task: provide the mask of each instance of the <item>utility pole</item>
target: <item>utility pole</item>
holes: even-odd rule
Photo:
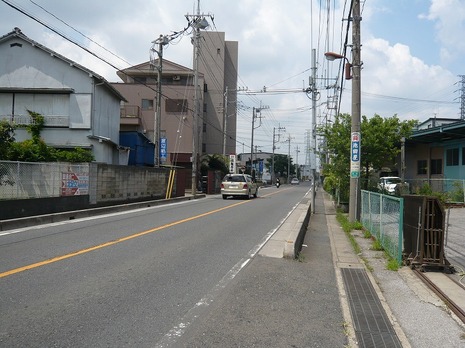
[[[198,63],[200,52],[200,29],[206,29],[209,25],[203,14],[200,14],[200,0],[197,0],[197,15],[186,15],[186,19],[189,21],[189,25],[193,27],[194,31],[194,40],[193,38],[194,52],[193,66],[194,74],[194,102],[193,123],[192,170],[192,184],[191,182],[192,195],[196,196],[197,184],[198,158],[199,146],[199,141],[201,133],[201,130],[199,126],[200,112],[199,88]]]
[[[349,205],[349,222],[360,221],[360,200],[361,190],[360,186],[361,140],[361,128],[360,124],[361,120],[361,41],[360,24],[361,20],[360,11],[360,0],[353,0],[353,5],[352,20],[353,24],[352,33],[352,55],[353,59],[352,66],[353,79],[352,86],[352,104],[351,127],[351,155],[350,182]]]
[[[280,137],[280,133],[281,131],[285,131],[285,127],[282,127],[278,126],[277,131],[278,129],[278,133],[277,135],[278,139],[276,142],[276,127],[273,128],[273,137],[272,156],[271,175],[271,182],[273,185],[273,181],[275,176],[275,158],[274,160],[275,155],[275,151],[276,147],[274,143],[279,142]]]
[[[299,148],[298,144],[296,147],[296,160],[295,164],[296,172],[296,177],[298,173],[298,155],[300,151]]]
[[[250,174],[255,180],[255,174],[253,166],[253,160],[254,149],[253,147],[254,133],[255,125],[254,127],[255,118],[258,118],[257,113],[259,113],[260,115],[260,122],[259,126],[255,127],[257,128],[261,126],[261,111],[263,109],[267,109],[270,107],[266,106],[260,106],[260,108],[257,108],[253,107],[252,120],[251,140],[251,158],[250,156],[251,164],[251,169]]]
[[[162,76],[163,49],[163,46],[168,44],[170,42],[170,38],[168,36],[160,35],[159,38],[152,42],[153,45],[150,52],[156,52],[158,56],[157,75],[157,90],[156,105],[154,121],[154,140],[153,138],[154,146],[154,166],[159,167],[161,163],[160,156],[160,144],[161,122],[161,116]],[[158,44],[158,51],[154,49],[154,45]],[[155,63],[153,59],[151,59],[153,64]]]
[[[287,175],[287,183],[291,182],[290,181],[289,179],[290,177],[290,163],[291,155],[290,157],[291,140],[292,139],[290,134],[289,134],[287,142],[288,142],[288,158]]]
[[[226,154],[227,130],[227,117],[228,117],[227,113],[228,107],[227,109],[228,103],[228,86],[225,87],[224,100],[224,104],[223,127],[223,156],[227,155]]]
[[[315,183],[316,179],[316,102],[317,98],[316,75],[316,69],[317,71],[316,62],[316,49],[312,49],[312,74],[310,86],[312,94],[312,154],[311,158],[312,178],[312,185],[311,208],[312,214],[315,214],[315,205],[316,187]]]
[[[250,174],[253,178],[254,177],[253,164],[253,148],[254,130],[254,125],[256,114],[256,109],[257,108],[253,107],[252,119],[251,138],[251,150],[250,161],[251,165],[250,170]]]

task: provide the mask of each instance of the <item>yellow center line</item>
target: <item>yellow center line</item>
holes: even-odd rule
[[[136,238],[168,228],[203,217],[249,202],[250,201],[244,201],[216,209],[211,211],[163,225],[152,229],[147,230],[111,241],[76,251],[63,255],[17,268],[1,273],[0,274],[0,278],[2,278],[28,270],[29,270],[43,266],[74,257],[80,255],[117,244],[126,241]]]

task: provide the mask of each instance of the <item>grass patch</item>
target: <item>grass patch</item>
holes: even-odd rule
[[[386,254],[388,256],[388,260],[386,268],[389,270],[394,271],[399,271],[397,270],[401,267],[400,266],[397,260],[390,257]]]
[[[351,232],[353,228],[353,224],[351,224],[348,220],[346,215],[340,212],[337,212],[336,218],[339,223],[349,239],[354,251],[357,255],[361,253],[361,249],[354,237],[350,232]]]
[[[364,227],[362,223],[358,221],[356,221],[352,223],[352,229],[360,230],[364,230]]]
[[[363,237],[366,239],[371,238],[372,236],[370,232],[371,231],[365,230],[364,231]]]
[[[378,251],[383,251],[384,249],[381,243],[378,239],[376,239],[373,241],[372,248],[373,250]]]
[[[370,232],[364,229],[362,224],[359,222],[349,223],[347,215],[339,211],[338,211],[336,215],[336,219],[347,236],[353,248],[354,252],[358,255],[360,255],[362,251],[351,232],[351,231],[355,229],[360,230],[364,230],[364,238],[371,238],[372,236]],[[372,247],[373,250],[384,251],[384,257],[387,261],[386,268],[392,271],[397,271],[400,267],[398,261],[390,256],[385,250],[379,240],[374,239]],[[369,260],[361,255],[361,257],[366,267],[370,272],[374,271],[373,267],[369,264]]]

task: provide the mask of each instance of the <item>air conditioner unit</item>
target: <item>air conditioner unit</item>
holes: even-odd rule
[[[178,81],[182,78],[178,75],[175,75],[172,77],[173,81]]]

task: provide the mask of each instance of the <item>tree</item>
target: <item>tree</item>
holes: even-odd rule
[[[289,158],[287,155],[279,154],[275,154],[274,157],[274,173],[278,176],[282,176],[287,177],[288,170],[288,166],[290,163],[290,174],[291,176],[295,174],[295,166],[292,162],[292,158],[291,157],[289,162]],[[268,158],[266,163],[265,164],[266,168],[270,171],[272,164],[272,159]]]
[[[46,144],[40,136],[40,134],[45,125],[45,118],[37,112],[27,110],[32,120],[30,124],[24,127],[32,138],[21,142],[15,142],[14,136],[14,127],[10,125],[7,121],[0,121],[0,159],[6,160],[32,162],[49,162],[62,161],[78,163],[83,162],[90,162],[94,160],[92,152],[88,150],[80,148],[76,148],[67,150],[58,150]]]
[[[389,118],[383,118],[376,114],[370,119],[363,115],[361,126],[361,151],[361,162],[363,169],[362,173],[364,176],[366,185],[368,182],[370,171],[378,172],[386,164],[394,163],[401,150],[401,140],[403,137],[407,138],[411,136],[414,127],[418,122],[415,120],[400,121],[396,115]]]
[[[375,114],[372,118],[362,117],[361,128],[361,174],[364,179],[364,187],[367,188],[369,176],[373,172],[377,172],[388,163],[394,163],[400,151],[400,146],[402,137],[408,138],[411,134],[415,125],[417,124],[417,120],[400,121],[396,115],[389,118],[384,118]],[[351,124],[351,116],[348,114],[339,114],[333,123],[320,128],[320,132],[325,136],[326,140],[327,150],[331,159],[330,164],[324,164],[323,170],[323,174],[330,184],[324,189],[329,189],[333,193],[338,188],[341,193],[341,200],[348,201],[350,181],[349,173],[350,168]]]
[[[349,189],[350,179],[349,175],[350,159],[350,138],[351,116],[348,114],[339,114],[335,119],[332,125],[330,123],[319,131],[325,136],[327,149],[330,162],[323,164],[323,175],[325,178],[325,190],[333,194],[340,193],[340,199],[344,202],[348,202],[349,196]]]
[[[15,127],[5,120],[0,120],[0,160],[8,160],[10,156],[10,154],[9,153],[12,145],[15,141],[14,134]]]
[[[212,155],[207,155],[202,158],[201,165],[201,174],[205,176],[209,170],[221,171],[222,175],[226,175],[229,171],[229,169],[227,165],[226,164],[226,160],[224,156],[218,154],[214,154]]]

